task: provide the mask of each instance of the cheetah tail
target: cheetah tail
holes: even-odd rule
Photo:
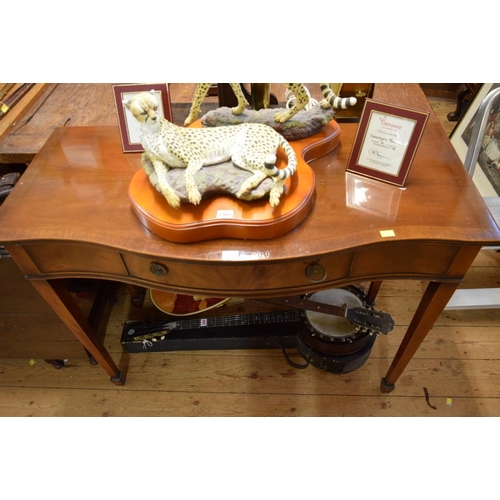
[[[345,109],[353,106],[357,103],[357,99],[353,97],[345,98],[341,98],[334,93],[331,89],[329,84],[322,83],[320,86],[324,99],[332,106],[336,109]]]
[[[295,152],[288,142],[280,134],[279,145],[285,152],[287,156],[288,160],[287,166],[283,169],[279,169],[275,166],[276,158],[274,155],[269,155],[273,157],[272,162],[270,157],[266,158],[265,162],[265,166],[267,170],[269,175],[277,179],[286,179],[292,176],[296,171],[297,165],[297,161]]]

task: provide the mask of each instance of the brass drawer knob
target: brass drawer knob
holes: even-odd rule
[[[167,267],[162,264],[156,262],[152,262],[149,267],[150,272],[153,274],[157,276],[165,276],[169,273]]]
[[[322,266],[318,264],[314,264],[316,265],[311,265],[307,267],[306,271],[306,275],[311,281],[315,282],[319,282],[323,281],[326,277],[326,271],[323,266]]]

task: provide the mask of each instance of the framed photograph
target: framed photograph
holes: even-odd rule
[[[144,150],[140,142],[139,125],[137,121],[126,107],[124,106],[123,101],[129,100],[139,93],[154,91],[158,104],[158,114],[169,121],[172,121],[172,115],[170,99],[167,84],[117,84],[113,85],[113,90],[118,118],[123,150],[125,152],[143,152]]]
[[[483,142],[478,158],[473,178],[476,185],[483,196],[500,196],[500,102],[496,102],[492,107]],[[485,83],[480,88],[464,114],[457,124],[449,138],[463,163],[466,157],[469,146],[473,128],[475,124],[477,112],[484,98],[494,89],[500,86],[500,83]]]
[[[429,113],[400,107],[368,99],[365,103],[351,153],[346,170],[353,173],[403,187],[428,119]]]

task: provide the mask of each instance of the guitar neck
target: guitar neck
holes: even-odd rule
[[[301,313],[297,308],[292,310],[252,313],[240,315],[234,315],[206,318],[196,318],[165,322],[166,321],[132,321],[127,324],[125,330],[129,338],[134,338],[149,334],[165,331],[175,331],[231,327],[286,323],[296,323],[302,320]]]
[[[300,312],[297,310],[292,310],[288,311],[284,311],[262,312],[239,315],[234,315],[206,318],[197,318],[181,320],[174,323],[168,323],[173,330],[187,330],[201,328],[219,328],[237,326],[267,324],[279,323],[296,322],[301,320]]]

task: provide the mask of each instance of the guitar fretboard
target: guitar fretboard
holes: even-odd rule
[[[271,324],[294,323],[302,321],[301,312],[297,309],[289,309],[291,310],[250,313],[239,315],[233,315],[217,317],[185,319],[171,322],[133,322],[126,331],[129,338],[132,338],[163,331],[168,331],[191,330],[217,328]]]
[[[301,320],[300,310],[293,309],[292,310],[268,312],[252,313],[241,315],[234,315],[210,318],[192,319],[181,320],[174,323],[170,323],[171,328],[177,330],[204,328],[215,328],[250,325],[297,322]]]

